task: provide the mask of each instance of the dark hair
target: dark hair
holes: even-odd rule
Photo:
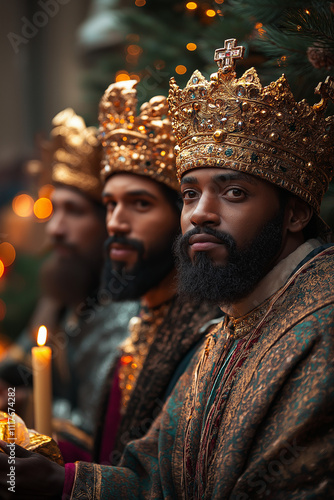
[[[306,226],[303,230],[304,239],[307,240],[312,238],[316,238],[319,236],[319,232],[317,218],[317,216],[314,212],[310,220]]]
[[[165,184],[158,182],[159,187],[162,192],[162,193],[167,200],[176,211],[178,215],[180,215],[182,210],[183,204],[183,203],[180,192],[175,190],[171,188]]]

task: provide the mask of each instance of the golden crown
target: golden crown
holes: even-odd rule
[[[150,101],[143,104],[140,109],[140,114],[136,116],[137,101],[136,80],[129,80],[111,84],[107,89],[101,100],[99,109],[100,137],[104,153],[101,175],[104,180],[113,173],[123,171],[148,176],[167,185],[172,188],[178,190],[174,151],[175,140],[172,131],[171,120],[167,117],[168,109],[167,99],[162,96],[153,97]]]
[[[302,198],[319,213],[321,200],[333,175],[334,161],[334,116],[326,117],[324,113],[329,99],[333,100],[334,92],[334,80],[329,77],[316,88],[315,92],[321,95],[321,100],[318,104],[311,106],[304,100],[298,103],[295,100],[284,75],[266,87],[262,86],[254,68],[247,70],[241,78],[237,79],[234,71],[235,61],[243,56],[243,47],[236,47],[236,39],[225,40],[225,46],[214,53],[219,66],[218,72],[211,75],[208,82],[199,71],[195,71],[184,89],[180,90],[173,77],[170,82],[169,103],[172,122],[177,144],[175,150],[179,180],[184,172],[199,167],[222,167],[245,172],[258,176],[283,188]]]
[[[84,120],[74,112],[70,107],[58,113],[51,122],[53,127],[50,136],[50,140],[42,144],[44,158],[50,157],[52,166],[52,181],[76,188],[95,200],[101,201],[102,184],[100,178],[101,146],[97,137],[97,129],[94,127],[86,127]]]

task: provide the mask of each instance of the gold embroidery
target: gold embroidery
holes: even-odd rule
[[[124,414],[126,407],[143,366],[150,347],[153,342],[159,327],[162,323],[170,307],[170,301],[157,308],[153,309],[146,312],[142,311],[140,317],[134,317],[130,320],[129,325],[130,334],[121,347],[122,351],[119,370],[120,388],[122,392],[121,413]]]

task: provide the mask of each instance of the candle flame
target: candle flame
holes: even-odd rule
[[[39,327],[37,339],[37,344],[40,346],[44,346],[46,342],[47,336],[47,328],[43,325]]]

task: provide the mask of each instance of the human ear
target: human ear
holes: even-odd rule
[[[307,225],[311,219],[313,214],[313,210],[311,206],[304,201],[295,196],[291,196],[287,203],[286,215],[287,213],[286,227],[290,232],[295,233],[302,231]]]

